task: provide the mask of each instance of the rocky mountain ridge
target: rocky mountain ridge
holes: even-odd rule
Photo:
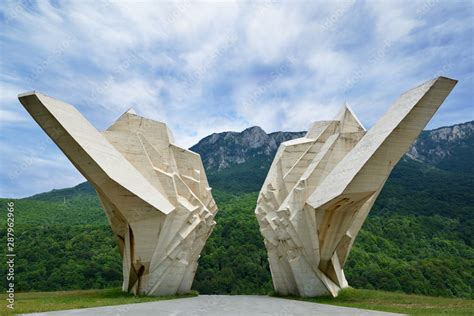
[[[281,142],[304,136],[306,132],[276,132],[267,134],[263,129],[257,126],[253,126],[241,132],[229,132],[215,133],[204,138],[190,149],[201,154],[204,166],[208,172],[221,172],[236,165],[241,165],[257,158],[265,160],[274,156]],[[457,161],[473,154],[474,142],[474,121],[424,131],[410,149],[407,155],[409,158],[451,170],[452,160]],[[472,170],[472,163],[462,168]]]
[[[228,168],[232,166],[244,163],[255,157],[262,156],[273,157],[281,142],[292,139],[304,136],[306,132],[276,132],[268,134],[261,128],[257,126],[253,126],[241,132],[228,132],[214,133],[204,138],[190,149],[201,154],[206,170],[220,171]]]
[[[442,127],[432,130],[423,132],[410,149],[407,155],[412,158],[450,171],[459,170],[463,172],[474,172],[474,164],[472,160],[474,153],[474,121],[464,123],[446,127]],[[461,161],[463,163],[457,163]]]

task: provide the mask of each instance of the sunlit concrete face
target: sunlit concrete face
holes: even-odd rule
[[[123,263],[123,291],[144,295],[170,295],[189,292],[194,278],[200,253],[215,224],[213,218],[217,211],[200,157],[197,153],[175,146],[172,134],[165,124],[138,116],[131,112],[124,113],[107,131],[99,132],[71,105],[39,93],[30,92],[19,95],[19,100],[25,108],[96,190],[117,240]]]
[[[368,132],[346,105],[334,120],[315,122],[304,137],[281,143],[260,193],[255,211],[265,243],[275,290],[281,295],[315,296],[328,295],[337,296],[339,290],[348,286],[343,269],[355,239],[391,171],[423,129],[454,87],[457,81],[439,76],[401,95],[384,116]]]

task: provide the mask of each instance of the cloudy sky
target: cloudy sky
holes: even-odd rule
[[[173,131],[178,145],[189,147],[212,132],[239,131],[258,124],[268,132],[305,130],[312,121],[331,118],[346,100],[366,126],[370,128],[401,92],[434,77],[443,75],[458,79],[458,85],[427,128],[434,128],[474,119],[473,50],[474,24],[473,1],[410,0],[406,1],[283,1],[198,3],[184,0],[165,4],[154,1],[2,1],[0,8],[0,164],[0,197],[22,197],[56,188],[70,187],[84,181],[82,177],[21,106],[17,99],[17,93],[36,90],[73,104],[100,130],[105,129],[126,110],[132,106],[139,115],[166,122]]]

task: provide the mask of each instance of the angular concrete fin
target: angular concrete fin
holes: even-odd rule
[[[440,77],[429,81],[401,95],[382,118],[372,127],[351,152],[346,155],[309,198],[308,203],[315,208],[319,207],[344,193],[351,193],[375,191],[385,182],[393,168],[427,124],[458,81],[442,77]]]
[[[134,110],[133,106],[129,108],[125,113],[127,113],[137,115],[136,111]]]
[[[133,121],[129,118],[137,117],[135,118],[141,118],[132,107],[130,107],[111,124],[107,129],[107,131],[118,131],[122,130],[127,131],[133,131],[137,130],[139,126],[140,120]]]
[[[315,121],[308,130],[307,135],[306,133],[305,138],[318,139],[318,137],[335,121]]]
[[[166,124],[162,122],[146,118],[141,116],[137,114],[133,107],[131,107],[126,111],[113,123],[106,130],[113,131],[120,131],[137,132],[139,131],[146,134],[147,127],[152,127],[152,129],[155,133],[162,130],[167,139],[170,143],[174,143],[174,138],[173,134]],[[147,135],[150,136],[157,136],[155,135]]]
[[[340,111],[336,116],[335,120],[340,121],[341,123],[340,129],[341,133],[346,133],[366,131],[365,127],[363,125],[354,113],[347,103],[345,103],[342,107]]]
[[[19,95],[19,99],[23,106],[86,178],[93,183],[100,184],[111,179],[134,194],[164,214],[170,213],[174,208],[163,195],[150,184],[107,140],[102,134],[98,131],[71,105],[39,93],[33,92]]]

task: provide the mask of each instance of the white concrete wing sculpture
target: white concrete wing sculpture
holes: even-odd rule
[[[19,100],[25,108],[96,190],[117,240],[123,263],[123,290],[136,294],[151,295],[168,295],[190,291],[201,251],[215,224],[213,219],[217,209],[211,193],[200,156],[193,152],[174,145],[172,134],[165,124],[138,116],[128,111],[104,132],[97,131],[73,106],[39,93],[31,92],[19,95]]]
[[[343,269],[354,241],[360,229],[391,171],[423,129],[454,87],[457,81],[443,77],[439,77],[403,94],[380,120],[367,132],[348,107],[344,107],[334,120],[315,122],[304,137],[282,143],[275,157],[259,196],[255,211],[266,246],[275,291],[283,295],[317,296],[330,294],[335,297],[340,289],[348,286]]]

